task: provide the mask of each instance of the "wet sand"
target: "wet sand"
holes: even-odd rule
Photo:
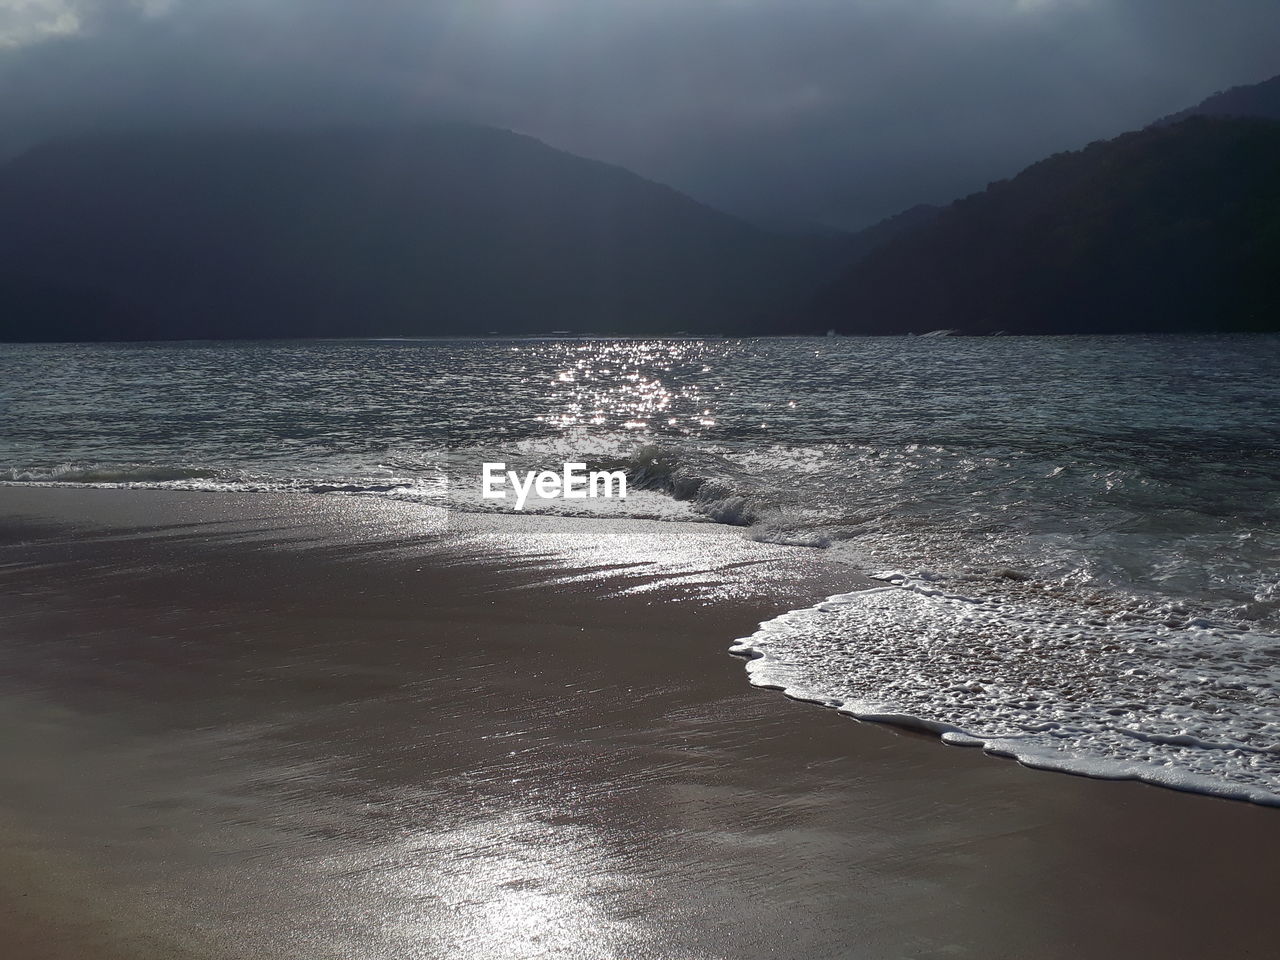
[[[13,958],[502,958],[1270,957],[1280,811],[1138,785],[1039,772],[928,738],[857,722],[749,685],[727,645],[781,610],[857,584],[816,552],[751,543],[720,526],[438,517],[421,508],[373,501],[7,488],[0,494],[0,937]]]

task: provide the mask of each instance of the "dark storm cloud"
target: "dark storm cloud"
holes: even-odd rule
[[[1043,155],[1138,126],[1228,85],[1259,80],[1279,71],[1280,4],[1267,0],[919,0],[362,0],[0,0],[0,127],[10,146],[87,127],[209,121],[295,122],[447,116],[518,128],[563,148],[623,164],[715,203],[748,212],[858,224],[920,201],[946,201]]]

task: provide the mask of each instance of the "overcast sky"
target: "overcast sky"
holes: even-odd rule
[[[517,129],[567,150],[620,164],[736,212],[859,226],[919,202],[947,202],[1052,152],[1117,134],[1198,101],[1215,90],[1280,74],[1280,3],[1275,0],[0,0],[0,136],[6,149],[88,127],[237,120],[302,122],[447,116]]]

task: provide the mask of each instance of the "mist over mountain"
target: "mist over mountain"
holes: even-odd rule
[[[893,239],[853,265],[814,300],[805,316],[807,330],[831,326],[844,333],[897,334],[948,328],[970,333],[1083,333],[1277,330],[1280,324],[1280,124],[1271,120],[1194,117],[1173,125],[1159,125],[1047,159],[955,203],[922,228]]]
[[[566,154],[529,137],[477,126],[438,124],[400,129],[119,134],[45,144],[0,167],[0,339],[35,340],[416,335],[544,332],[554,329],[627,333],[746,331],[775,320],[849,259],[846,237],[774,235],[619,168]]]
[[[450,119],[523,132],[573,154],[611,162],[742,217],[859,229],[918,203],[947,203],[1046,155],[1136,128],[1219,90],[1275,73],[1280,4],[1270,0],[929,0],[925,2],[802,0],[600,0],[353,2],[349,0],[12,0],[0,4],[0,159],[48,141],[100,132],[193,125],[282,129],[344,124],[389,125]]]

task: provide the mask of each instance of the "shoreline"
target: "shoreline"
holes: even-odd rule
[[[594,956],[710,957],[863,956],[1084,957],[1266,955],[1265,925],[1234,920],[1267,914],[1269,865],[1280,850],[1280,823],[1267,808],[1128,782],[1060,776],[843,716],[751,685],[728,645],[773,613],[850,588],[851,571],[815,565],[813,551],[746,542],[733,527],[669,524],[472,516],[444,526],[406,504],[276,496],[7,488],[0,491],[6,721],[4,808],[21,833],[3,831],[4,864],[72,861],[75,892],[36,891],[40,910],[16,911],[9,883],[2,915],[27,955],[105,957],[139,933],[165,946],[156,955],[225,957]],[[76,899],[117,904],[101,922],[79,915]],[[41,945],[50,926],[81,931],[63,950]],[[1197,906],[1172,916],[1167,905],[1189,899]]]

